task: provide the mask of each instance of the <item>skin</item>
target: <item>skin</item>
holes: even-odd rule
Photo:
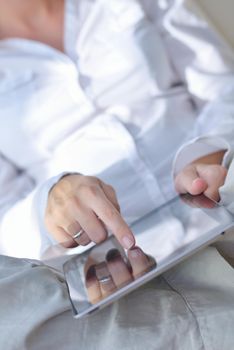
[[[57,241],[62,243],[67,247],[73,247],[79,245],[87,245],[92,241],[97,243],[105,240],[108,229],[115,235],[124,248],[130,249],[136,243],[133,234],[121,215],[117,198],[113,188],[94,177],[78,175],[68,175],[60,180],[49,193],[45,217],[45,226]],[[41,42],[63,52],[64,0],[0,0],[0,39],[13,38],[23,38]],[[225,150],[199,159],[184,168],[175,178],[175,187],[178,193],[188,193],[195,195],[203,193],[214,200],[219,201],[219,187],[223,185],[226,175],[226,169],[220,165],[224,156]],[[84,233],[78,240],[71,237],[82,228]]]
[[[175,187],[178,193],[189,193],[193,195],[198,195],[204,193],[208,197],[216,201],[220,200],[219,192],[219,188],[223,185],[227,174],[227,170],[221,165],[225,152],[226,151],[221,151],[201,158],[195,161],[184,168],[175,178]]]
[[[87,245],[92,241],[98,244],[107,238],[107,230],[110,230],[116,237],[122,246],[127,249],[131,248],[135,243],[135,239],[132,232],[120,214],[120,209],[114,189],[97,178],[88,176],[76,175],[69,175],[62,178],[52,189],[49,194],[45,217],[45,224],[47,229],[54,237],[58,241],[62,243],[67,247],[73,247],[77,245]],[[73,239],[72,236],[81,230],[81,227],[84,231],[81,238]]]
[[[38,1],[30,0],[0,0],[0,39],[15,38],[23,38],[44,43],[60,51],[64,52],[63,34],[64,30],[64,0],[36,0]]]
[[[135,247],[127,251],[127,261],[123,259],[120,253],[117,249],[110,250],[107,255],[105,260],[100,263],[90,260],[88,260],[85,270],[86,280],[85,279],[87,293],[90,303],[94,304],[126,285],[143,275],[157,265],[155,261],[152,257],[146,255],[139,247]],[[108,282],[103,282],[100,280],[104,277],[109,277]]]
[[[120,210],[117,198],[114,189],[97,178],[79,175],[68,175],[59,181],[51,191],[49,195],[45,218],[45,224],[47,229],[54,237],[58,241],[67,247],[73,247],[79,245],[88,245],[91,241],[98,243],[106,239],[108,229],[114,234],[124,248],[128,249],[134,246],[135,242],[134,235],[120,214]],[[221,151],[197,160],[185,167],[175,178],[175,187],[178,193],[182,194],[187,193],[194,195],[198,195],[203,193],[208,197],[213,199],[219,202],[219,189],[223,184],[226,177],[227,171],[221,164],[225,151]],[[73,240],[72,236],[81,229],[85,231],[81,238]],[[206,202],[202,205],[206,208]]]

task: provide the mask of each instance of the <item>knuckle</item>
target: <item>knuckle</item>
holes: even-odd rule
[[[101,180],[96,177],[92,176],[86,176],[86,181],[90,184],[96,185],[100,185],[101,181]]]
[[[224,166],[218,165],[215,165],[208,167],[206,170],[208,176],[213,176],[220,179],[220,180],[224,180],[227,174],[227,170]]]
[[[99,187],[95,184],[91,184],[87,185],[88,184],[84,185],[83,186],[81,189],[83,195],[90,197],[97,197],[99,193]]]
[[[95,238],[95,243],[99,243],[103,242],[106,238],[107,237],[107,233],[104,231],[100,232],[99,233]]]
[[[182,174],[186,174],[191,172],[192,171],[196,171],[196,164],[191,163],[187,165],[179,172]]]
[[[115,196],[116,196],[116,192],[114,188],[110,185],[106,185],[106,186],[108,190],[109,191]]]
[[[79,207],[79,202],[75,196],[73,195],[70,196],[70,197],[55,199],[55,204],[53,207],[53,214],[54,216],[58,216],[60,214],[65,214],[66,212],[70,213],[68,212],[74,211],[74,208]]]
[[[52,202],[53,205],[63,206],[65,202],[66,199],[65,194],[61,187],[60,186],[58,187],[54,187],[51,192],[49,196],[49,201]]]
[[[81,175],[68,175],[70,176],[65,176],[60,179],[58,183],[53,186],[50,192],[49,197],[52,197],[53,200],[58,203],[63,203],[64,200],[73,196],[78,185],[79,185]],[[79,179],[79,181],[76,180]]]
[[[89,185],[85,183],[81,183],[82,184],[79,184],[77,193],[79,194],[77,195],[83,196],[81,195],[86,195],[88,186]]]
[[[220,173],[220,166],[218,165],[210,165],[212,166],[207,166],[206,169],[205,169],[208,174],[215,174]]]
[[[70,177],[69,176],[65,176],[60,179],[57,184],[56,183],[52,189],[52,192],[58,195],[63,195],[63,194],[71,191],[73,186],[72,187],[73,182],[72,182]]]
[[[116,209],[111,207],[107,207],[109,208],[105,208],[104,213],[104,215],[107,221],[112,221],[117,219],[117,216]]]

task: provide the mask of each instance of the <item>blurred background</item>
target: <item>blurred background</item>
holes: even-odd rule
[[[227,43],[234,51],[234,23],[233,19],[234,7],[234,0],[221,0],[223,1],[215,0],[188,0],[187,2],[191,8],[195,11],[200,11],[205,16],[208,21],[223,38]]]

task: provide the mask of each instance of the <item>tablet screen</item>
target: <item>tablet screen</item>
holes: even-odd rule
[[[70,259],[64,266],[64,270],[75,314],[80,315],[90,313],[98,307],[109,303],[153,278],[209,243],[219,236],[223,231],[232,225],[233,219],[232,215],[227,212],[225,208],[217,205],[212,201],[203,196],[194,197],[187,195],[181,197],[177,197],[133,224],[131,228],[136,238],[136,247],[128,251],[124,250],[113,236],[102,243],[81,254]]]

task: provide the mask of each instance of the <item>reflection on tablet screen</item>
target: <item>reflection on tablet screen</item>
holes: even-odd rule
[[[113,236],[86,252],[73,258],[64,265],[64,270],[68,283],[70,295],[77,312],[82,312],[92,305],[97,304],[112,295],[141,279],[147,275],[152,276],[169,265],[171,266],[178,261],[178,257],[185,255],[196,246],[201,246],[213,237],[217,237],[221,232],[231,224],[233,220],[232,215],[227,212],[226,209],[218,205],[204,196],[198,196],[194,197],[187,195],[181,197],[177,197],[132,225],[132,229],[136,238],[136,247],[128,251],[124,250]]]

